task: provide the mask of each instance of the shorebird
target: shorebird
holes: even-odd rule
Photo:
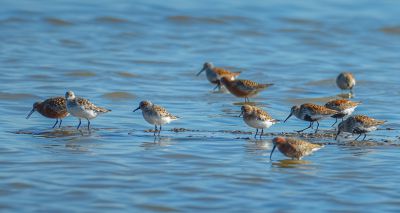
[[[326,107],[330,109],[338,111],[338,113],[332,116],[331,117],[336,119],[334,124],[331,126],[334,126],[337,122],[339,117],[340,118],[341,118],[343,122],[344,117],[351,115],[357,107],[362,102],[355,102],[345,99],[339,99],[337,100],[333,100],[326,103],[325,106]]]
[[[272,150],[270,154],[270,160],[272,160],[272,155],[276,147],[277,147],[280,152],[286,156],[295,159],[299,160],[305,156],[309,155],[318,150],[322,148],[323,146],[318,144],[314,144],[309,142],[298,139],[292,138],[277,137],[273,139],[273,143],[274,145]]]
[[[139,107],[132,111],[134,112],[140,109],[142,110],[142,114],[145,120],[149,123],[156,126],[155,127],[154,135],[155,137],[157,130],[159,136],[162,129],[162,125],[169,123],[172,121],[176,120],[180,117],[175,116],[171,114],[164,108],[160,106],[156,105],[155,105],[149,101],[141,101],[139,105]],[[160,126],[159,130],[158,131],[157,126]]]
[[[353,93],[353,88],[356,84],[356,81],[352,73],[348,72],[342,72],[337,76],[336,81],[337,86],[342,90],[350,90],[351,93]]]
[[[216,87],[214,89],[218,88],[220,89],[221,88],[221,84],[219,79],[223,77],[227,77],[229,79],[234,80],[239,76],[241,72],[232,72],[228,70],[222,68],[216,67],[211,63],[209,62],[205,62],[202,69],[197,74],[198,77],[203,71],[206,71],[206,75],[209,82],[213,84],[216,84]]]
[[[227,88],[229,92],[237,97],[244,98],[245,98],[245,102],[250,102],[249,97],[253,97],[259,93],[261,91],[273,85],[274,84],[261,84],[254,82],[250,80],[239,80],[241,79],[232,80],[226,77],[222,77],[220,80],[222,85],[223,85]]]
[[[325,118],[330,117],[338,113],[336,110],[329,109],[323,106],[318,105],[310,103],[306,103],[299,106],[294,106],[291,108],[291,112],[284,122],[285,122],[293,115],[295,115],[298,119],[311,122],[310,123],[310,124],[307,128],[297,131],[298,132],[303,132],[303,131],[312,127],[314,122],[318,123],[317,124],[317,127],[315,133],[317,133],[319,127],[319,123],[318,121]]]
[[[373,131],[375,131],[378,127],[379,126],[385,123],[387,121],[377,120],[364,115],[354,115],[356,116],[351,116],[345,120],[341,122],[338,126],[338,131],[336,136],[335,139],[336,140],[338,136],[341,132],[348,132],[354,134],[359,134],[359,136],[354,140],[357,140],[363,133],[364,135],[363,139],[364,141],[366,137],[366,133]]]
[[[245,105],[241,107],[241,113],[239,117],[243,115],[243,119],[245,123],[251,127],[256,128],[256,132],[254,136],[255,139],[258,133],[258,129],[261,129],[260,138],[260,140],[264,130],[264,128],[268,128],[274,124],[278,122],[278,120],[274,119],[265,111],[257,107],[248,105]]]
[[[28,115],[27,115],[26,119],[29,119],[32,114],[36,111],[38,112],[45,117],[49,118],[56,119],[56,121],[52,128],[55,128],[59,121],[59,125],[58,127],[60,128],[62,123],[62,119],[68,116],[70,114],[67,112],[66,105],[66,101],[64,97],[52,97],[42,101],[35,102],[32,109]]]
[[[87,127],[89,132],[90,130],[90,120],[96,118],[98,115],[106,113],[111,111],[111,110],[96,106],[88,100],[80,97],[78,98],[77,99],[73,91],[70,91],[66,92],[65,97],[67,102],[66,107],[68,112],[73,116],[78,118],[79,119],[79,123],[77,127],[78,130],[80,126],[82,117],[88,121]]]

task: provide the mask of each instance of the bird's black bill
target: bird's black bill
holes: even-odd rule
[[[270,154],[270,160],[272,160],[272,155],[276,147],[276,146],[275,144]]]
[[[284,120],[284,124],[293,114],[294,113],[290,113],[288,117]]]
[[[196,75],[197,76],[199,76],[205,69],[204,67],[203,69],[199,71]]]
[[[134,110],[132,111],[134,112],[138,110],[139,109],[141,108],[139,107]]]
[[[241,117],[243,115],[243,111],[242,111],[238,117]]]
[[[35,112],[35,108],[34,110],[33,108],[27,116],[26,119],[29,119],[31,115]]]

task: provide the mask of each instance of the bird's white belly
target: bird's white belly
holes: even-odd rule
[[[150,113],[145,113],[147,112],[143,111],[142,114],[145,120],[149,123],[155,125],[153,124],[158,124],[156,121],[155,116],[150,115]]]
[[[158,115],[154,113],[144,112],[142,112],[144,119],[149,123],[155,125],[163,125],[171,122],[173,120],[169,117],[161,117]]]
[[[345,114],[345,116],[351,115],[354,111],[357,106],[354,107],[350,108],[349,108],[342,111],[341,113]]]
[[[261,129],[268,128],[274,124],[273,122],[269,121],[264,121],[253,119],[249,119],[251,120],[244,119],[245,123],[254,128]]]
[[[89,120],[97,117],[98,114],[95,111],[91,110],[86,110],[82,107],[78,106],[67,106],[67,109],[70,114],[75,117],[89,119]]]
[[[375,131],[377,128],[377,126],[367,127],[368,128],[361,126],[359,126],[358,129],[362,131],[368,132]]]
[[[162,125],[170,123],[172,120],[170,117],[163,117],[158,119],[159,125]]]

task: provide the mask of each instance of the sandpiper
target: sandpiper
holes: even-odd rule
[[[274,124],[278,122],[278,120],[274,119],[265,111],[257,107],[248,105],[247,104],[241,107],[241,113],[239,117],[243,115],[243,119],[245,123],[251,127],[256,128],[256,132],[254,136],[255,139],[258,133],[258,129],[262,129],[259,137],[261,138],[264,128],[268,128],[272,126]]]
[[[169,123],[172,121],[176,120],[180,117],[175,116],[171,114],[164,108],[160,106],[156,105],[155,105],[149,101],[141,101],[138,108],[132,111],[134,112],[138,110],[138,109],[142,109],[142,114],[145,120],[149,123],[155,125],[154,137],[157,131],[159,136],[162,129],[162,125]],[[159,126],[159,130],[158,131],[157,126]]]
[[[34,103],[32,109],[26,118],[27,119],[29,119],[32,114],[36,111],[38,112],[45,117],[49,118],[56,119],[56,121],[52,128],[55,128],[58,122],[59,122],[59,126],[58,127],[60,128],[62,123],[62,119],[68,116],[69,114],[67,111],[66,106],[66,102],[65,98],[60,96],[61,97],[55,97],[49,98],[43,101],[39,101]]]
[[[214,89],[218,88],[220,89],[221,88],[221,84],[219,79],[223,77],[226,77],[232,80],[234,80],[239,76],[241,72],[232,72],[228,70],[222,68],[216,67],[211,63],[209,62],[205,62],[202,69],[197,74],[198,77],[203,71],[206,71],[206,75],[209,82],[213,84],[216,84],[216,87]]]
[[[340,118],[341,118],[343,122],[344,117],[351,115],[354,112],[355,108],[362,102],[355,102],[345,99],[340,99],[336,100],[333,100],[326,103],[325,106],[326,107],[330,109],[340,112],[332,116],[331,117],[336,119],[334,124],[331,126],[334,126],[337,122],[339,117]]]
[[[237,97],[245,98],[245,102],[250,102],[249,97],[253,97],[258,94],[258,92],[267,88],[273,85],[274,84],[261,84],[254,82],[250,80],[239,80],[241,79],[232,80],[226,77],[222,77],[220,80],[222,85],[223,85],[227,88],[229,92]]]
[[[352,90],[356,83],[356,81],[352,73],[348,72],[342,72],[337,76],[336,81],[337,86],[342,90],[350,90],[351,94],[353,92]]]
[[[67,100],[66,107],[68,112],[73,116],[79,118],[79,123],[77,127],[78,130],[80,126],[82,117],[88,121],[88,125],[87,126],[89,132],[90,130],[90,120],[95,118],[99,115],[105,113],[110,112],[111,110],[96,106],[88,100],[80,97],[78,98],[77,99],[73,91],[69,91],[65,93],[66,102]]]
[[[338,126],[338,131],[336,136],[335,139],[336,140],[338,136],[341,132],[346,132],[354,134],[359,134],[359,136],[354,140],[357,140],[363,133],[364,135],[363,139],[364,141],[366,137],[366,133],[376,130],[378,126],[383,124],[387,121],[377,120],[364,115],[354,115],[356,116],[351,116],[345,120],[341,122]]]
[[[338,111],[327,108],[326,107],[310,103],[306,103],[299,106],[294,106],[291,108],[291,112],[284,122],[285,122],[293,115],[295,115],[298,119],[311,122],[310,123],[310,124],[307,128],[297,131],[298,132],[303,132],[303,131],[312,127],[314,122],[318,123],[317,124],[317,127],[315,131],[316,134],[317,132],[319,127],[319,123],[318,121],[325,118],[330,117],[338,113]]]
[[[272,155],[276,147],[277,147],[280,152],[286,156],[295,159],[299,160],[305,156],[309,155],[323,147],[323,145],[315,144],[303,140],[292,138],[277,137],[273,139],[273,143],[274,145],[272,150],[270,154],[270,159],[272,159]]]

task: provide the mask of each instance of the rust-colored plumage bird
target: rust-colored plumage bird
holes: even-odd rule
[[[356,102],[345,99],[339,99],[337,100],[333,100],[326,103],[325,106],[326,107],[330,109],[338,111],[338,113],[332,116],[331,117],[336,119],[334,124],[331,126],[334,126],[337,122],[338,118],[341,118],[343,122],[343,118],[352,114],[357,106],[361,104],[361,102]]]
[[[244,98],[245,98],[245,102],[250,102],[249,97],[253,97],[259,93],[261,91],[273,85],[274,84],[262,84],[249,80],[242,80],[238,79],[236,80],[232,80],[226,77],[222,77],[220,80],[222,85],[223,85],[227,88],[229,92],[237,97]]]
[[[283,154],[288,157],[299,160],[305,156],[309,155],[318,150],[322,148],[323,146],[318,144],[314,144],[303,140],[292,138],[277,137],[273,139],[274,148],[273,146],[273,148],[270,155],[270,159],[272,159],[272,155],[276,147]]]
[[[70,114],[67,112],[66,105],[66,99],[63,97],[52,97],[42,101],[35,102],[32,109],[26,118],[27,119],[29,119],[32,114],[36,111],[38,112],[45,117],[49,118],[56,119],[56,121],[52,128],[56,127],[56,126],[59,121],[59,125],[58,127],[60,128],[62,123],[62,119],[68,116]]]

